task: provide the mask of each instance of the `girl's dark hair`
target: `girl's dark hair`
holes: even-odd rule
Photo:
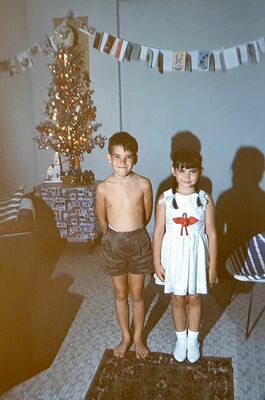
[[[174,168],[185,168],[189,169],[192,168],[196,168],[200,170],[201,172],[202,168],[202,158],[200,154],[195,150],[191,148],[180,148],[175,151],[172,158]]]
[[[111,155],[114,146],[121,146],[123,147],[125,151],[130,151],[133,153],[132,154],[136,155],[138,151],[138,144],[135,138],[127,132],[117,132],[110,137],[108,146],[108,150]]]
[[[202,169],[202,158],[199,152],[198,153],[195,149],[189,148],[178,148],[174,153],[172,159],[173,164],[172,164],[174,168],[187,168],[185,169],[197,168],[201,173]],[[173,199],[173,205],[177,210],[178,206],[175,197]],[[195,192],[199,194],[199,183],[197,183],[195,187]],[[202,206],[199,196],[197,198],[197,203],[198,207]],[[174,192],[176,188],[174,188]]]

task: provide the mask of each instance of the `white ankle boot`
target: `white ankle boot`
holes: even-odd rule
[[[189,361],[189,362],[194,363],[199,360],[200,356],[200,352],[198,338],[199,332],[190,331],[188,328],[187,348],[187,357]]]
[[[176,333],[177,339],[173,355],[177,362],[182,362],[186,359],[187,347],[187,330],[184,331],[180,331],[182,332],[176,331]]]

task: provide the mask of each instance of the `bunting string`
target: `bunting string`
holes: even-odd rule
[[[47,56],[57,51],[62,46],[67,47],[72,45],[71,39],[66,35],[62,35],[63,29],[67,27],[68,18],[74,18],[80,22],[78,29],[92,41],[93,48],[99,52],[114,58],[119,62],[130,61],[138,61],[143,63],[150,69],[155,69],[162,74],[166,72],[219,71],[224,72],[240,66],[247,63],[258,63],[265,52],[265,39],[264,37],[231,47],[214,50],[187,50],[183,51],[153,48],[118,37],[106,32],[98,31],[95,27],[83,25],[77,16],[69,15],[63,22],[50,36],[47,36],[29,48],[12,58],[0,61],[0,71],[8,71],[12,76],[23,72],[31,68],[34,64],[34,58],[41,54]]]

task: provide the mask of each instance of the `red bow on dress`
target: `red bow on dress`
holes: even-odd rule
[[[187,217],[187,213],[183,213],[182,216],[182,217],[173,218],[173,220],[176,224],[180,224],[182,225],[181,230],[181,237],[183,234],[183,229],[185,229],[185,232],[187,236],[188,234],[189,236],[187,227],[190,225],[192,225],[199,221],[198,220],[197,218],[190,216],[192,217]]]

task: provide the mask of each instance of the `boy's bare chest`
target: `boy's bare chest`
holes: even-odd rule
[[[114,185],[110,189],[107,195],[106,199],[109,207],[134,207],[143,201],[143,194],[141,190],[135,188],[135,186],[131,185]]]

